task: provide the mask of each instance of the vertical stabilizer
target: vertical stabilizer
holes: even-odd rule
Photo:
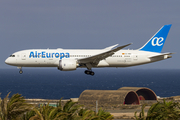
[[[158,30],[158,32],[156,32],[144,46],[139,49],[140,50],[145,51],[156,52],[160,53],[162,49],[168,34],[171,27],[171,23],[170,25],[165,25]]]

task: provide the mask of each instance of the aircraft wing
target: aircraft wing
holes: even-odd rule
[[[109,47],[103,48],[106,50],[110,50],[118,45],[117,43],[116,45],[114,45]]]
[[[131,45],[133,43],[131,43],[129,44],[115,48],[111,50],[109,50],[105,52],[89,57],[80,59],[78,59],[78,62],[81,64],[86,64],[87,67],[87,64],[91,66],[92,66],[92,64],[98,65],[96,64],[100,63],[98,62],[112,55],[116,52],[120,50],[121,49],[122,49],[127,46]]]

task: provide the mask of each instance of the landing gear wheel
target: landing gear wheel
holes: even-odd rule
[[[90,72],[90,75],[94,76],[95,73],[94,72]]]
[[[92,77],[95,73],[94,72],[89,70],[85,70],[85,72],[84,73],[88,75],[92,75]]]
[[[90,71],[86,70],[85,69],[85,74],[90,74]]]
[[[21,74],[24,72],[21,70],[18,72]]]

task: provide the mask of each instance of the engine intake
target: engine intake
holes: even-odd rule
[[[62,71],[69,71],[76,70],[77,66],[77,61],[73,59],[63,59],[59,61],[59,65],[58,69]]]

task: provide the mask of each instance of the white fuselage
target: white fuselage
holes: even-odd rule
[[[58,67],[59,65],[59,60],[68,59],[78,60],[78,59],[90,57],[107,51],[106,49],[88,49],[90,50],[84,49],[31,49],[29,50],[24,50],[17,52],[16,52],[9,57],[7,58],[5,62],[10,65],[21,67]],[[144,64],[153,62],[161,60],[168,58],[168,56],[161,57],[157,59],[151,59],[148,57],[152,56],[161,55],[161,53],[152,52],[137,50],[121,50],[119,51],[118,51],[113,55],[106,58],[100,61],[97,65],[93,66],[94,67],[126,67]],[[78,66],[81,67],[85,67],[83,66]]]
[[[60,49],[62,48],[54,49],[33,49],[20,51],[13,54],[5,60],[5,63],[11,65],[16,66],[20,69],[19,73],[22,74],[22,67],[56,67],[60,70],[63,71],[67,71],[76,70],[76,68],[86,67],[89,70],[85,70],[85,74],[89,75],[93,75],[95,74],[91,69],[94,67],[126,67],[144,64],[158,61],[170,58],[172,53],[161,53],[161,51],[165,42],[166,38],[171,27],[171,25],[164,25],[140,48],[137,50],[121,50],[124,48],[130,45],[132,43],[117,47],[118,44],[104,48],[105,49]]]

